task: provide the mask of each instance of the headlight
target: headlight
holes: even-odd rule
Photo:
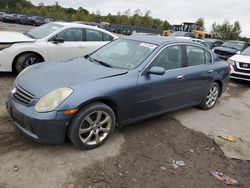
[[[41,98],[35,106],[35,110],[38,112],[47,112],[52,111],[56,108],[66,99],[73,93],[73,90],[70,88],[64,87],[55,90],[47,94]]]
[[[13,45],[11,44],[0,44],[0,50],[2,50],[11,46]]]
[[[230,65],[234,65],[235,63],[235,61],[228,59],[227,61]]]

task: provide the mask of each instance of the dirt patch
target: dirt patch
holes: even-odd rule
[[[227,90],[226,94],[223,95],[224,100],[225,99],[241,97],[245,92],[247,92],[250,87],[250,83],[245,81],[235,80],[230,80],[229,86]]]
[[[229,187],[210,175],[207,171],[208,167],[222,172],[236,179],[241,183],[241,187],[249,187],[250,183],[250,162],[245,161],[233,160],[227,159],[214,141],[203,134],[191,130],[184,127],[176,120],[165,116],[161,116],[121,130],[121,132],[124,136],[126,141],[120,153],[115,157],[109,158],[102,162],[98,162],[84,169],[80,172],[75,172],[71,175],[76,178],[72,183],[77,187],[151,187],[200,187]],[[177,169],[172,166],[173,160],[183,160],[186,166],[179,166]]]

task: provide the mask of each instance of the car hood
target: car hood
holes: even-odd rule
[[[219,47],[215,47],[214,50],[218,50],[231,53],[233,54],[238,53],[236,52],[240,50],[238,50],[225,47],[221,47],[223,46]]]
[[[94,63],[88,61],[83,58],[72,61],[53,63],[42,63],[32,66],[20,76],[18,76],[17,80],[17,84],[27,91],[39,98],[49,92],[62,87],[73,87],[78,84],[81,84],[89,82],[100,79],[103,79],[120,75],[128,73],[128,71],[124,69],[118,69],[106,67],[98,64]]]
[[[31,42],[36,40],[31,38],[30,38],[26,36],[22,33],[16,32],[9,32],[1,31],[0,34],[0,43],[10,43],[25,42]]]
[[[229,59],[237,62],[239,62],[250,63],[250,56],[242,55],[235,55]]]

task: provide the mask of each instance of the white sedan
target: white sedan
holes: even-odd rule
[[[109,42],[117,38],[117,36],[112,33],[102,29],[92,26],[74,23],[55,22],[49,23],[39,27],[31,29],[31,30],[25,33],[9,32],[0,32],[0,72],[16,72],[18,73],[30,65],[41,62],[59,61],[82,56],[86,55],[94,51]]]
[[[234,79],[244,80],[246,81],[250,81],[250,47],[248,47],[239,54],[237,55],[235,55],[228,59],[228,61],[231,65],[231,72],[230,77]]]

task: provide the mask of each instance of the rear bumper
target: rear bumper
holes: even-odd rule
[[[64,113],[55,111],[46,113],[38,113],[34,110],[34,106],[28,107],[24,105],[17,102],[10,94],[6,102],[6,107],[11,117],[13,125],[24,135],[29,138],[37,142],[45,144],[55,144],[64,143],[66,135],[67,127],[69,124],[71,117],[63,114]]]

